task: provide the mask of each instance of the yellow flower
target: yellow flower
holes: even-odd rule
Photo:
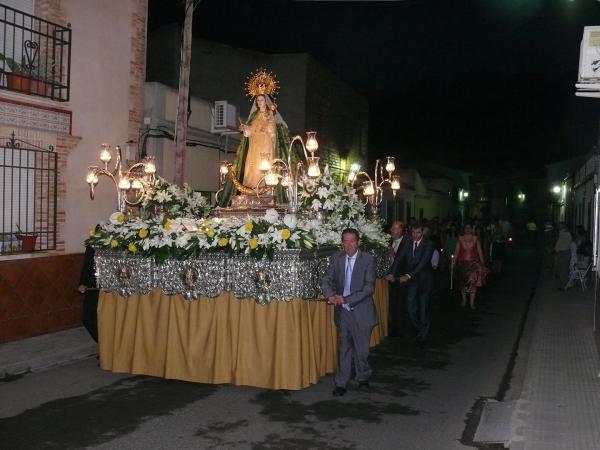
[[[147,228],[143,228],[139,230],[138,235],[142,239],[147,237],[148,235],[148,230]]]
[[[171,230],[172,226],[172,222],[169,220],[167,220],[163,225],[164,229],[168,231]]]
[[[213,238],[215,235],[215,231],[211,229],[208,229],[206,233],[209,238]]]
[[[224,237],[223,237],[219,239],[218,244],[220,247],[224,247],[227,246],[228,242],[228,239]]]
[[[128,248],[129,252],[133,253],[137,252],[137,248],[135,244],[134,243],[130,243],[128,246]]]
[[[94,228],[90,228],[89,231],[89,237],[95,237],[95,230]]]
[[[119,244],[117,240],[113,239],[110,242],[110,244],[111,248],[115,248],[118,247]]]
[[[116,220],[119,222],[124,222],[125,218],[126,217],[122,214],[118,214],[120,215],[117,215]]]
[[[248,233],[252,232],[253,228],[253,223],[249,222],[244,224],[244,228]]]
[[[291,235],[291,234],[290,230],[286,228],[281,231],[281,238],[285,240],[289,239]]]
[[[258,243],[257,239],[253,238],[249,240],[248,244],[251,249],[256,249],[258,245]]]

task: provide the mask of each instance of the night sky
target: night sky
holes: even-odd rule
[[[487,174],[539,168],[545,163],[590,151],[598,140],[598,120],[600,116],[600,100],[575,97],[580,42],[584,25],[600,25],[600,2],[593,0],[474,0],[370,2],[300,2],[252,0],[210,0],[201,2],[195,10],[193,31],[195,36],[244,48],[274,53],[307,52],[368,98],[370,103],[369,148],[373,155],[393,154],[408,162],[431,161]],[[183,9],[178,0],[150,0],[149,32],[167,22],[183,20]]]

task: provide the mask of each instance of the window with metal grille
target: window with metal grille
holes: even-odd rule
[[[8,138],[0,138],[0,253],[7,254],[51,250],[56,248],[57,162],[57,156],[52,146],[45,149],[16,138],[14,133]]]

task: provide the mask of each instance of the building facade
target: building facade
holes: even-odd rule
[[[137,140],[143,117],[147,0],[100,0],[91,2],[75,0],[14,0],[1,5],[6,22],[0,25],[2,55],[0,86],[0,153],[0,177],[2,210],[2,251],[0,261],[0,343],[76,326],[81,323],[80,297],[76,290],[82,261],[83,244],[89,229],[116,210],[116,191],[112,181],[103,177],[97,187],[96,199],[92,202],[85,181],[88,166],[98,163],[100,143],[125,146],[128,141],[132,158],[137,154]],[[34,247],[15,236],[36,236]],[[52,41],[44,35],[53,35]]]

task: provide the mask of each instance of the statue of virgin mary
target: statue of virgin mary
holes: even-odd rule
[[[233,165],[234,169],[232,176],[237,176],[238,183],[234,183],[230,177],[225,184],[223,192],[219,199],[220,206],[227,206],[232,196],[242,188],[245,194],[252,193],[264,175],[259,169],[260,162],[265,156],[270,160],[277,158],[286,161],[288,149],[290,142],[288,128],[273,100],[277,96],[278,84],[273,75],[269,73],[264,69],[259,69],[250,76],[246,84],[247,93],[252,99],[252,105],[247,121],[239,126],[243,135],[237,150],[235,161]],[[278,185],[277,194],[279,202],[283,202],[283,189]]]

